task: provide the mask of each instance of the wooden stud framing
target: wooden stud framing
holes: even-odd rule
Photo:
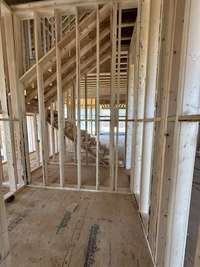
[[[47,42],[46,31],[45,18],[42,19],[42,23],[43,37],[43,46],[44,54],[48,53],[47,52]]]
[[[126,121],[125,122],[125,146],[124,150],[125,156],[125,165],[126,167],[127,152],[128,144],[127,146],[128,132],[128,120],[127,122],[128,118],[128,98],[129,82],[129,74],[130,74],[129,70],[127,70],[127,74],[126,89],[126,99],[125,103],[126,107],[125,114]],[[129,60],[130,60],[128,57],[127,62],[127,68],[129,65]],[[132,36],[134,36],[135,35],[134,31]],[[131,135],[131,141],[132,139],[132,133]],[[120,58],[121,60],[121,56],[120,54]],[[130,49],[129,52],[130,54]],[[131,146],[132,148],[132,143]],[[134,72],[133,73],[134,75]],[[130,150],[131,152],[131,149]]]
[[[29,160],[25,159],[27,150],[24,147],[24,145],[27,140],[25,134],[23,136],[23,122],[22,107],[24,103],[21,99],[20,89],[17,82],[19,68],[17,68],[16,62],[15,51],[19,51],[18,50],[19,45],[14,44],[15,33],[14,31],[12,14],[10,8],[3,2],[1,2],[1,27],[0,32],[1,64],[1,77],[2,81],[1,100],[2,111],[3,111],[4,122],[6,125],[6,130],[5,135],[8,139],[5,143],[8,148],[7,151],[7,164],[10,182],[10,188],[13,193],[19,188],[25,184],[23,183],[29,181],[29,170],[30,172],[29,164]],[[15,29],[20,25],[14,15]],[[3,28],[6,24],[5,30],[3,33]],[[20,56],[20,53],[17,55]],[[11,145],[11,150],[10,147],[10,143]]]
[[[133,125],[134,119],[133,121],[134,103],[134,65],[131,59],[133,56],[134,48],[131,47],[130,52],[129,66],[128,83],[128,93],[127,98],[128,96],[127,107],[127,116],[126,120],[127,126],[127,136],[126,141],[127,139],[126,158],[126,168],[127,170],[131,170],[132,164],[132,158],[133,148],[132,150],[133,144],[132,145],[133,137]],[[133,178],[131,175],[131,179],[130,186],[132,192],[133,184]]]
[[[132,163],[133,151],[134,153],[133,144],[133,133],[134,127],[133,129],[134,117],[134,84],[135,64],[134,60],[136,59],[136,28],[135,28],[133,33],[129,51],[128,64],[127,85],[127,92],[126,113],[126,122],[125,120],[126,126],[126,155],[126,169],[131,171],[130,184],[130,190],[133,191],[133,176],[132,174],[133,170]]]
[[[168,222],[167,233],[167,243],[165,255],[165,265],[172,267],[184,265],[184,259],[186,243],[190,204],[195,158],[199,124],[198,122],[178,122],[178,116],[188,114],[186,115],[199,114],[200,112],[200,78],[200,59],[199,55],[200,47],[200,31],[196,31],[196,25],[199,25],[200,21],[200,2],[196,0],[186,0],[184,19],[183,38],[181,54],[180,72],[178,98],[177,99],[177,106],[175,128],[173,151],[172,167],[171,174],[172,180],[170,193]],[[184,7],[184,3],[180,2],[179,3]]]
[[[99,188],[99,148],[100,150],[99,142],[100,144],[99,135],[99,124],[100,126],[99,119],[99,115],[100,109],[99,100],[100,82],[100,43],[99,39],[100,35],[100,27],[99,20],[100,22],[99,15],[99,6],[97,6],[97,12],[96,21],[97,25],[96,26],[96,57],[97,55],[96,62],[96,74],[97,72],[96,79],[96,190],[100,189]]]
[[[52,150],[51,148],[53,159],[55,159],[55,138],[54,123],[54,103],[52,102],[50,106],[50,112],[51,128],[51,142]]]
[[[30,159],[29,155],[28,136],[27,124],[26,115],[26,111],[25,102],[24,89],[23,85],[20,81],[18,85],[19,87],[19,92],[18,90],[19,97],[19,101],[21,110],[21,114],[22,118],[21,117],[22,129],[22,143],[21,141],[22,151],[24,151],[24,154],[25,160],[22,160],[22,161],[24,168],[24,182],[30,184],[31,182],[31,174]],[[23,152],[22,153],[23,156]]]
[[[68,88],[69,87],[72,81],[75,77],[75,74],[73,73],[68,74],[63,80],[63,85],[65,90],[67,85]],[[95,55],[85,61],[83,65],[82,63],[81,69],[83,69],[84,70],[88,65],[93,64],[94,64],[94,60],[96,59]],[[53,86],[45,95],[45,101],[47,101],[50,97],[56,93],[56,86]],[[64,73],[64,69],[66,71],[69,67],[75,63],[75,57],[73,57],[67,63],[62,66],[62,73]],[[46,88],[49,84],[49,82],[53,82],[55,79],[55,74],[52,74],[44,83]],[[106,42],[101,48],[101,49],[100,53],[102,54],[110,47],[110,43],[108,42]],[[27,100],[31,100],[35,95],[35,91],[34,90],[28,95]],[[87,51],[87,52],[91,49],[87,47],[88,48],[83,51],[85,51],[82,55]],[[106,36],[108,32],[106,30]]]
[[[149,215],[149,224],[146,231],[155,262],[159,266],[174,267],[183,266],[184,253],[191,192],[196,140],[200,113],[199,107],[200,45],[200,32],[195,30],[195,26],[200,23],[200,7],[199,0],[171,0],[167,2],[163,0],[144,0],[140,2],[137,29],[137,47],[134,47],[136,54],[133,71],[135,89],[133,97],[134,104],[133,117],[123,120],[134,122],[132,149],[131,191],[140,196],[139,208],[142,214]],[[80,40],[86,36],[91,29],[95,30],[95,23],[89,26],[79,25],[79,10],[76,6],[76,27],[74,31],[76,37],[66,46],[67,38],[61,41],[58,16],[56,12],[56,46],[42,58],[41,31],[41,22],[38,14],[34,12],[34,26],[36,61],[36,65],[20,79],[26,85],[17,82],[17,68],[16,63],[8,65],[8,72],[10,79],[10,88],[14,88],[10,96],[14,99],[20,87],[20,91],[18,105],[22,104],[23,108],[15,107],[11,109],[7,86],[5,82],[5,61],[2,44],[2,30],[0,34],[0,76],[2,84],[1,99],[4,118],[8,140],[8,152],[11,190],[15,191],[17,187],[17,173],[20,177],[15,158],[16,154],[14,143],[14,119],[20,122],[21,128],[17,135],[18,142],[17,147],[24,155],[24,166],[28,169],[27,160],[28,154],[26,142],[20,147],[18,140],[26,138],[24,89],[30,81],[34,81],[31,76],[35,71],[37,78],[37,86],[43,174],[43,184],[47,183],[47,173],[48,149],[46,135],[45,103],[51,102],[56,91],[58,100],[58,117],[60,184],[64,188],[64,128],[63,91],[69,88],[72,80],[76,77],[75,93],[71,94],[73,111],[72,116],[68,116],[68,120],[72,118],[77,130],[75,139],[77,162],[77,189],[81,191],[81,166],[80,91],[83,86],[80,80],[81,73],[85,74],[89,68],[96,71],[96,84],[91,81],[90,86],[96,90],[96,99],[88,94],[89,83],[85,75],[85,112],[86,133],[88,129],[88,103],[90,99],[90,111],[91,131],[93,135],[93,117],[92,112],[95,104],[96,164],[96,191],[99,190],[99,152],[100,90],[101,42],[100,27],[102,9],[106,12],[105,18],[110,11],[107,6],[100,9],[98,4],[96,11],[92,13],[91,18],[96,15],[96,40],[90,42],[90,48],[96,46],[96,53],[81,69],[80,58],[88,52],[88,48],[83,48],[84,53],[80,51]],[[111,105],[110,132],[110,168],[111,190],[118,191],[118,155],[119,121],[120,88],[125,85],[125,81],[121,78],[120,70],[127,70],[127,65],[121,67],[121,40],[125,40],[121,37],[121,7],[125,5],[117,2],[113,3],[112,18],[112,45],[106,43],[104,52],[110,53],[110,46],[112,46],[111,67],[111,81],[103,81],[106,86],[111,86]],[[76,44],[76,55],[65,64],[61,65],[65,45],[67,52]],[[52,34],[50,46],[50,34],[48,25],[48,30],[44,26],[44,50],[48,51],[53,44],[54,38]],[[56,61],[56,72],[44,82],[43,75],[46,67]],[[182,11],[185,6],[183,41],[182,51],[180,56],[180,46],[178,38],[182,36],[182,32],[178,30],[177,23],[182,24]],[[8,62],[15,58],[14,49],[17,44],[9,43],[7,35],[7,50]],[[30,17],[29,11],[32,5],[37,9],[42,5],[44,13],[47,3],[32,4],[28,7],[16,9],[24,14],[24,8]],[[67,69],[76,62],[76,75],[70,73],[62,80],[63,69]],[[58,87],[54,86],[44,95],[44,90],[50,80],[54,82],[56,77]],[[55,135],[53,125],[51,129],[52,153],[55,154]],[[54,115],[53,104],[51,104],[51,124],[54,125]],[[118,38],[117,37],[117,7],[119,3],[119,11]],[[40,165],[39,144],[36,140],[38,163]],[[13,26],[10,15],[8,29],[11,34]],[[35,95],[36,91],[32,90],[29,96],[31,101]],[[0,229],[2,222],[1,218],[6,216],[0,212]],[[118,56],[116,56],[116,44],[118,40]],[[86,164],[88,164],[88,152],[86,148]],[[153,149],[153,142],[157,139],[161,141],[155,141],[155,153]],[[30,24],[30,20],[24,23],[26,27]],[[116,57],[118,57],[118,64],[116,73]],[[66,5],[71,7],[72,3],[67,1]],[[103,34],[109,35],[107,28]],[[30,64],[26,54],[26,63]],[[155,177],[151,185],[151,176]],[[179,86],[176,85],[180,75]],[[35,139],[37,131],[35,122]],[[30,46],[30,34],[29,41],[25,40]],[[181,67],[177,70],[175,64]],[[171,156],[173,162],[168,162]],[[164,19],[162,12],[166,12]],[[152,194],[150,200],[150,192],[152,188]],[[4,202],[0,199],[0,206]],[[152,202],[150,214],[150,201]]]
[[[51,48],[54,47],[55,39],[54,32],[55,34],[54,24],[54,20],[53,22],[52,17],[50,22],[51,28]],[[58,30],[59,30],[59,32],[60,40],[62,38],[61,33],[62,33],[60,29],[61,29],[61,25]],[[61,18],[60,19],[61,21]]]
[[[74,125],[73,129],[74,143],[74,160],[76,163],[77,159],[77,144],[76,146],[77,141],[76,128],[76,107],[75,102],[76,104],[75,97],[75,88],[76,90],[74,83],[72,83],[72,115],[73,127]]]
[[[158,86],[156,115],[161,117],[160,123],[156,123],[155,132],[155,140],[160,140],[160,142],[156,142],[154,146],[155,154],[154,152],[152,175],[151,213],[149,219],[149,240],[154,255],[155,252],[155,260],[161,267],[164,263],[165,258],[164,254],[167,235],[168,205],[169,204],[171,181],[171,175],[173,152],[173,141],[175,130],[175,125],[168,116],[176,114],[177,105],[178,81],[180,73],[181,44],[184,15],[184,1],[171,1],[167,2],[163,2],[162,35],[160,39],[166,42],[162,42],[161,49]]]
[[[41,25],[40,18],[37,13],[34,13],[34,29],[35,43],[36,59],[37,69],[36,67],[37,73],[37,79],[38,99],[39,118],[40,128],[40,133],[41,141],[40,139],[41,147],[41,154],[42,158],[41,159],[42,163],[43,175],[43,184],[45,185],[47,184],[48,174],[48,167],[47,162],[48,158],[47,153],[47,142],[45,134],[46,134],[46,120],[45,116],[44,95],[43,74],[41,66],[38,64],[39,60],[42,55],[41,34]]]
[[[53,1],[47,1],[44,3],[42,2],[38,3],[32,2],[32,3],[13,5],[12,7],[15,13],[23,20],[34,17],[33,16],[32,12],[33,8],[36,12],[40,12],[42,15],[51,16],[52,14],[52,7],[56,3],[52,0]],[[102,4],[104,5],[108,3],[108,1],[104,0],[88,0],[84,2],[80,1],[75,2],[72,0],[68,1],[64,0],[57,0],[56,5],[58,9],[62,12],[66,13],[66,9],[69,15],[74,14],[74,8],[75,4],[78,7],[94,8],[94,6],[98,4]],[[115,3],[120,3],[122,8],[125,9],[137,8],[138,4],[138,0],[119,0]]]
[[[92,136],[93,134],[93,110],[92,112],[93,108],[92,97],[90,100],[90,132]]]
[[[118,185],[118,160],[119,162],[118,158],[119,150],[118,152],[119,138],[119,111],[120,93],[120,86],[121,88],[120,79],[120,69],[121,57],[120,59],[121,53],[121,27],[122,13],[121,8],[119,5],[118,25],[118,56],[117,75],[117,86],[116,99],[117,97],[116,106],[116,143],[115,164],[115,191],[117,191]]]
[[[56,63],[57,73],[57,89],[58,109],[58,131],[59,151],[59,158],[60,178],[60,186],[64,187],[64,160],[65,152],[64,133],[64,98],[62,85],[61,66],[61,52],[59,46],[58,48],[58,43],[60,39],[60,33],[59,28],[61,24],[59,14],[55,13],[56,31],[56,55],[57,59]]]
[[[31,65],[30,62],[31,64],[30,60],[33,58],[32,51],[32,47],[31,32],[31,22],[29,19],[27,22],[27,28],[28,42],[28,54],[29,58],[28,56],[29,60],[29,66]]]
[[[18,80],[20,73],[20,68],[17,63],[18,61],[21,62],[21,58],[20,57],[21,53],[20,44],[19,45],[20,39],[20,23],[17,17],[14,16],[14,24],[13,21],[12,12],[6,12],[4,20],[5,20],[6,28],[5,34],[6,40],[6,47],[8,63],[9,87],[10,85],[11,101],[12,110],[11,112],[13,117],[18,118],[19,122],[14,128],[15,133],[15,139],[16,159],[18,174],[18,183],[22,186],[26,183],[30,182],[31,178],[30,169],[30,165],[28,151],[28,140],[26,124],[26,119],[24,116],[23,108],[25,99],[22,96],[21,88]]]
[[[80,23],[80,28],[82,31],[81,36],[81,40],[87,36],[89,32],[93,29],[95,29],[96,24],[95,21],[92,23],[91,22],[91,18],[96,17],[96,13],[95,11],[91,13],[91,14],[87,19],[87,20]],[[53,61],[54,63],[56,59],[55,54],[55,47],[53,47],[39,62],[39,63],[46,72],[51,65]],[[70,36],[68,35],[67,35],[59,42],[59,46],[62,50],[64,55],[65,54],[72,48],[76,45],[76,40],[75,38],[71,40],[72,41],[67,44],[65,44],[69,41],[68,38],[69,36],[71,39],[71,35],[75,35],[75,30],[73,30]],[[36,65],[34,65],[22,76],[20,80],[26,85],[27,85],[36,78],[35,73]],[[100,15],[101,21],[106,18],[109,14],[110,10],[110,5],[105,5],[100,11]],[[63,49],[66,45],[65,50],[63,50]],[[88,25],[90,22],[91,24],[89,25]],[[35,94],[33,94],[34,98]],[[64,82],[63,85],[64,87]]]
[[[94,124],[95,124],[94,129],[95,132],[94,135],[97,136],[97,125],[96,127],[97,121],[97,100],[96,102],[97,98],[97,94],[95,97],[95,104],[94,113],[95,117]],[[97,85],[96,86],[97,88]]]
[[[35,112],[33,116],[34,133],[35,146],[37,159],[37,164],[39,168],[40,165],[40,148],[38,134],[38,128],[37,119],[37,115]]]
[[[154,111],[155,111],[156,91],[157,85],[158,67],[160,39],[160,27],[162,12],[162,0],[152,0],[151,5],[150,21],[149,38],[148,54],[147,71],[147,78],[145,92],[145,104],[144,119],[152,118],[155,116]],[[140,193],[140,213],[148,215],[149,213],[150,199],[151,179],[151,175],[153,147],[154,123],[154,121],[150,122],[144,122],[143,135],[143,146],[142,161],[141,180]]]
[[[12,120],[8,122],[4,122],[5,141],[6,147],[7,161],[8,167],[9,181],[10,191],[16,192],[17,188],[17,167],[15,157],[15,148],[14,143],[15,145],[14,136],[14,131],[13,122]],[[6,76],[5,69],[5,61],[3,49],[3,27],[2,16],[0,19],[0,75],[1,85],[0,95],[2,112],[2,116],[4,117],[8,117],[9,115],[8,103],[9,103],[8,99],[7,88],[5,80],[5,74]]]
[[[48,18],[46,18],[46,21],[48,21],[46,31],[46,38],[47,42],[46,40],[47,53],[50,49],[51,43],[50,39],[49,24]]]
[[[23,48],[24,54],[24,68],[25,72],[30,66],[29,55],[29,46],[28,31],[28,21],[24,21],[23,24],[23,34],[24,50]]]
[[[150,9],[150,0],[146,0],[141,2],[140,3],[140,13],[139,30],[139,39],[136,41],[140,43],[139,56],[138,77],[136,77],[137,81],[137,89],[138,87],[137,96],[137,119],[144,119],[144,107],[145,91],[147,64],[147,52],[149,31]],[[135,146],[134,169],[134,193],[138,196],[140,193],[141,164],[142,154],[142,146],[143,126],[143,122],[136,122],[136,135]]]
[[[56,129],[54,129],[55,143],[55,153],[56,155],[59,151],[57,150],[59,149],[58,146],[58,130]],[[54,110],[57,111],[58,111],[57,105],[58,107],[57,103],[57,99],[54,103]]]
[[[139,58],[140,45],[139,41],[140,35],[140,25],[141,9],[141,5],[138,6],[138,11],[136,27],[135,36],[136,34],[136,41],[134,49],[133,49],[135,56],[133,60],[134,68],[133,66],[134,73],[132,74],[133,78],[133,85],[134,89],[133,94],[133,120],[134,118],[132,133],[132,140],[131,142],[132,146],[131,161],[131,166],[130,185],[130,189],[132,193],[134,193],[137,186],[135,179],[135,170],[136,150],[136,143],[137,123],[137,113],[138,93],[138,86]]]
[[[30,158],[29,158],[28,135],[27,129],[26,112],[25,103],[24,88],[22,84],[19,79],[23,71],[23,65],[22,36],[21,27],[22,25],[20,20],[14,13],[10,18],[11,22],[13,19],[13,27],[12,31],[13,33],[12,37],[14,38],[10,39],[11,34],[8,33],[8,37],[9,41],[7,42],[11,43],[11,58],[15,57],[15,60],[12,59],[12,69],[13,69],[10,80],[15,80],[12,89],[14,94],[13,97],[13,103],[16,103],[16,108],[15,106],[17,116],[19,120],[19,130],[20,140],[21,158],[23,169],[24,183],[30,183],[31,181]]]
[[[79,15],[78,8],[76,8],[76,96],[77,102],[76,100],[77,106],[77,159],[78,163],[77,170],[77,181],[78,179],[77,188],[80,189],[81,187],[81,138],[80,133],[81,135],[80,128],[80,42],[79,23]]]
[[[63,98],[67,100],[66,101],[64,104],[65,108],[64,106],[64,113],[66,109],[67,114],[67,118],[69,121],[70,117],[70,107],[69,102],[70,104],[69,100],[70,96],[69,98],[70,90],[68,89],[65,93],[65,97]]]
[[[87,73],[85,76],[85,122],[86,138],[86,167],[88,164],[88,101],[87,86]]]
[[[111,22],[112,24],[112,38],[111,40],[112,44],[112,48],[111,67],[111,104],[110,102],[111,109],[111,113],[110,118],[111,116],[110,129],[110,174],[111,186],[111,190],[114,190],[115,182],[114,183],[115,175],[115,149],[114,134],[116,119],[116,109],[115,104],[116,98],[115,100],[116,90],[116,49],[117,29],[117,3],[113,3],[112,18]]]
[[[10,251],[8,237],[7,221],[4,200],[0,191],[0,234],[1,238],[0,253],[1,257],[0,261],[0,265],[7,267],[11,265]],[[8,116],[8,112],[6,90],[7,90],[5,80],[5,69],[4,71],[5,65],[5,58],[2,56],[4,55],[3,50],[3,45],[2,26],[3,28],[2,22],[2,18],[1,14],[2,10],[2,3],[0,3],[0,72],[1,88],[0,92],[1,106],[4,115]],[[7,164],[11,165],[12,166],[8,166],[9,176],[12,175],[11,177],[10,184],[11,191],[15,191],[16,189],[16,180],[14,175],[17,175],[17,170],[13,168],[16,164],[13,160],[13,159],[12,155],[7,154],[8,158]],[[14,142],[14,137],[12,140],[11,137],[12,137],[10,132],[11,128],[10,127],[9,123],[6,128],[9,131],[5,133],[10,135],[8,135],[8,140],[7,140],[9,143],[6,145],[10,145],[10,141],[11,142]],[[0,174],[2,175],[3,171],[2,166],[2,164],[0,164]],[[9,150],[10,153],[10,147],[8,150]],[[2,182],[2,178],[1,176],[1,180]],[[4,122],[7,123],[9,122]],[[8,161],[11,160],[10,162]]]

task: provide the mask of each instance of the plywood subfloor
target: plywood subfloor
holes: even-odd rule
[[[94,266],[105,267],[109,266],[118,267],[149,267],[153,266],[150,257],[134,201],[130,195],[99,193],[78,192],[44,189],[26,188],[17,195],[14,202],[6,204],[9,227],[9,235],[11,247],[12,259],[12,267],[30,267],[35,266],[48,267],[67,266],[71,267]]]

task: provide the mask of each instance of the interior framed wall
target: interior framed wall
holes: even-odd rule
[[[200,70],[199,61],[200,41],[199,33],[195,30],[200,18],[200,5],[198,0],[150,0],[139,1],[131,1],[110,3],[100,2],[74,6],[72,2],[64,5],[60,3],[56,9],[52,7],[52,2],[36,4],[16,6],[12,10],[1,3],[1,22],[0,59],[2,88],[1,93],[2,117],[9,140],[6,144],[11,165],[9,169],[9,181],[12,193],[27,184],[33,184],[30,165],[26,116],[31,104],[35,109],[33,124],[36,155],[38,167],[42,166],[42,183],[35,186],[73,190],[120,192],[119,179],[120,175],[118,166],[119,156],[119,124],[124,121],[127,130],[131,132],[131,139],[125,141],[131,144],[131,149],[128,153],[131,167],[130,190],[136,197],[144,228],[154,263],[159,266],[182,266],[184,257],[192,179],[198,126],[200,119],[199,106]],[[111,182],[105,186],[101,184],[101,155],[100,135],[102,122],[100,93],[103,82],[110,90],[109,108],[111,116],[104,120],[109,123],[110,140],[107,171]],[[125,68],[125,74],[121,74],[122,57],[130,57],[127,51],[122,51],[121,44],[122,36],[121,27],[124,8],[134,8],[138,7],[137,23],[132,40],[132,57]],[[128,96],[132,87],[132,98],[130,102],[132,116],[126,114],[126,118],[121,120],[119,114],[120,97],[119,92],[121,85],[128,87]],[[84,167],[93,166],[95,170],[95,183],[88,186],[83,183]],[[66,127],[74,137],[69,149],[75,154],[72,162],[66,162],[66,145],[71,142],[65,136]],[[76,166],[75,183],[65,182],[66,171],[71,165]],[[65,34],[60,29],[65,16],[71,16],[69,23],[73,25]],[[50,180],[51,166],[58,169],[59,176],[53,185]],[[110,76],[101,72],[101,65],[110,59]],[[94,38],[84,43],[83,39],[87,37],[91,29]],[[24,42],[29,49],[27,53],[23,53],[24,49],[20,44],[26,35]],[[89,97],[87,88],[92,84],[95,94]],[[85,123],[82,130],[82,107],[85,111],[84,117]],[[83,130],[90,129],[90,135],[83,135]],[[93,147],[90,151],[88,144],[89,137]],[[80,92],[80,86],[84,89],[84,97]],[[127,76],[130,83],[124,85],[123,79],[127,81]],[[82,138],[87,138],[84,147]],[[87,11],[82,17],[82,9]],[[102,26],[105,21],[110,23]],[[5,76],[10,78],[5,82]],[[87,160],[91,155],[92,161]],[[32,35],[33,42],[29,41]],[[85,97],[86,102],[81,101]]]
[[[1,162],[6,157],[6,161],[3,162],[3,184],[6,188],[4,198],[7,198],[18,190],[22,188],[29,179],[30,175],[28,152],[28,145],[26,136],[24,131],[26,123],[22,110],[23,104],[23,93],[21,95],[18,87],[17,68],[15,59],[14,34],[13,30],[12,11],[3,1],[1,4],[1,38],[0,43],[1,49],[1,82],[2,86],[0,99],[1,103],[1,140],[5,149],[1,150],[6,154],[1,156]]]
[[[20,27],[15,29],[15,34],[19,33],[20,38],[24,41],[24,46],[15,45],[22,56],[19,82],[20,86],[25,93],[25,110],[32,113],[35,108],[34,136],[36,149],[37,166],[43,169],[43,181],[34,185],[50,186],[78,190],[84,190],[129,191],[129,186],[125,186],[120,181],[119,176],[124,168],[126,148],[122,151],[120,131],[124,122],[124,145],[127,139],[125,132],[127,121],[126,112],[122,112],[121,105],[126,110],[126,97],[120,95],[121,87],[127,94],[127,71],[128,51],[122,49],[121,43],[130,39],[122,36],[122,31],[128,27],[135,27],[134,22],[124,22],[124,10],[131,10],[137,8],[137,1],[116,2],[116,4],[101,2],[87,3],[76,6],[72,3],[66,3],[65,10],[60,2],[55,10],[51,5],[47,6],[42,3],[31,6],[22,5],[18,6],[12,6],[14,17]],[[109,153],[109,147],[102,143],[101,128],[103,122],[109,122],[111,131],[110,139],[112,146]],[[111,100],[110,115],[105,119],[101,116],[103,104]],[[85,165],[95,168],[95,182],[84,183],[85,177],[91,176]],[[53,167],[59,173],[59,177],[53,185],[49,176]],[[113,59],[107,72],[102,72],[102,66],[111,59],[113,53]],[[71,175],[75,181],[67,180],[72,166],[77,171]],[[106,89],[111,92],[110,99],[103,99],[102,94],[107,93]],[[105,184],[105,178],[108,174],[111,181]],[[90,129],[89,135],[83,132]],[[34,15],[30,10],[34,7]],[[73,157],[69,163],[69,155]],[[88,95],[93,90],[93,96]],[[83,105],[84,96],[87,99]],[[84,154],[87,159],[85,163]],[[93,39],[89,38],[90,33]]]
[[[149,33],[148,44],[141,47],[149,47],[145,52],[148,72],[144,75],[144,70],[135,73],[134,99],[135,99],[135,108],[141,100],[138,91],[141,85],[144,86],[144,117],[138,120],[138,109],[134,112],[136,126],[143,123],[143,133],[142,142],[137,141],[137,127],[133,133],[132,182],[131,190],[136,194],[146,234],[155,264],[159,266],[183,266],[186,240],[190,198],[195,156],[199,115],[199,65],[198,52],[199,37],[192,28],[195,23],[193,19],[198,17],[199,7],[195,1],[151,1],[150,18],[150,31],[145,26],[146,20],[142,20],[142,15],[149,10],[149,1],[143,1],[139,7],[140,11],[137,23],[138,28],[142,27],[142,33],[139,33],[138,43],[144,42],[145,38],[141,37],[145,30]],[[144,58],[136,44],[135,65],[136,67]],[[146,84],[140,82],[141,77],[145,78]],[[142,151],[142,155],[137,155],[137,151]],[[142,162],[139,168],[137,161]],[[140,172],[140,175],[135,175],[135,172]]]

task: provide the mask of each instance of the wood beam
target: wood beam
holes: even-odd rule
[[[13,122],[11,116],[11,120],[8,122],[3,122],[4,130],[4,141],[6,145],[6,154],[7,158],[8,168],[9,181],[10,191],[15,192],[17,189],[17,179],[18,175],[16,161],[15,148],[14,143],[15,145],[14,136],[14,127]],[[10,111],[8,105],[9,103],[6,82],[5,64],[6,64],[5,54],[3,42],[5,42],[3,34],[3,26],[2,17],[1,15],[0,22],[0,77],[1,85],[0,96],[2,113],[2,117],[9,117]]]
[[[160,25],[162,20],[162,0],[152,0],[151,5],[149,37],[148,51],[147,68],[147,78],[145,90],[145,100],[144,119],[146,119],[155,117],[155,110],[157,90],[158,65],[159,61],[160,51],[161,29]],[[150,202],[151,178],[152,174],[152,167],[153,145],[153,138],[154,132],[155,122],[145,122],[143,129],[143,144],[142,159],[141,180],[140,193],[141,191],[140,200],[140,212],[148,216],[149,212]]]
[[[60,40],[60,31],[61,22],[60,17],[58,13],[55,13],[56,34],[56,57],[57,59],[56,64],[57,84],[57,89],[58,109],[58,131],[59,151],[59,161],[60,181],[60,186],[63,187],[64,185],[64,156],[65,152],[64,135],[64,103],[63,99],[64,99],[62,84],[61,67],[61,51],[59,47],[58,48],[58,43]]]
[[[80,122],[80,80],[80,41],[79,22],[79,12],[77,7],[76,9],[76,90],[77,116],[77,159],[78,163],[77,168],[77,187],[80,191],[81,185],[81,141]]]
[[[148,41],[149,37],[150,13],[150,0],[145,0],[140,2],[140,20],[138,25],[139,29],[139,39],[136,41],[140,43],[139,48],[139,54],[138,77],[136,77],[137,81],[137,89],[138,87],[137,96],[137,119],[144,119],[144,111],[145,89],[146,83],[147,67]],[[143,127],[143,122],[135,124],[136,128],[135,150],[134,165],[134,192],[137,196],[140,194],[141,170],[142,160],[141,162],[142,156],[142,149]]]
[[[87,80],[87,74],[85,74],[85,128],[87,134],[88,132],[88,95]],[[88,166],[88,136],[86,133],[86,166]]]
[[[115,118],[116,112],[115,108],[116,82],[116,49],[117,29],[117,3],[114,3],[113,6],[111,24],[112,22],[111,28],[112,26],[112,38],[111,40],[112,44],[112,48],[111,67],[111,105],[111,111],[110,134],[110,176],[111,190],[114,190],[115,169],[115,149],[114,136],[115,122]]]
[[[117,59],[118,57],[117,74],[117,84],[116,89],[117,87],[116,100],[116,144],[115,163],[115,191],[117,191],[118,187],[118,162],[119,144],[119,110],[120,86],[121,88],[120,79],[120,66],[121,42],[121,29],[122,15],[122,11],[119,5],[118,14],[118,52]]]
[[[18,184],[23,185],[26,183],[30,182],[31,178],[30,169],[30,165],[28,151],[28,138],[26,129],[26,121],[23,109],[24,104],[24,100],[21,89],[18,79],[20,71],[20,67],[18,65],[21,61],[20,55],[21,49],[20,44],[18,43],[21,39],[20,38],[20,23],[17,17],[13,18],[11,12],[9,13],[7,12],[4,16],[4,21],[6,25],[5,38],[6,36],[6,48],[8,64],[8,74],[11,97],[12,116],[19,119],[18,125],[14,127],[15,135],[15,146],[16,160],[18,175]],[[14,23],[12,22],[14,18]]]
[[[96,13],[97,11],[96,18],[96,74],[97,72],[96,79],[96,190],[100,189],[99,188],[99,153],[100,145],[99,147],[100,140],[99,125],[100,127],[99,119],[99,115],[100,109],[99,100],[100,82],[100,24],[99,11],[99,7],[97,4]]]

